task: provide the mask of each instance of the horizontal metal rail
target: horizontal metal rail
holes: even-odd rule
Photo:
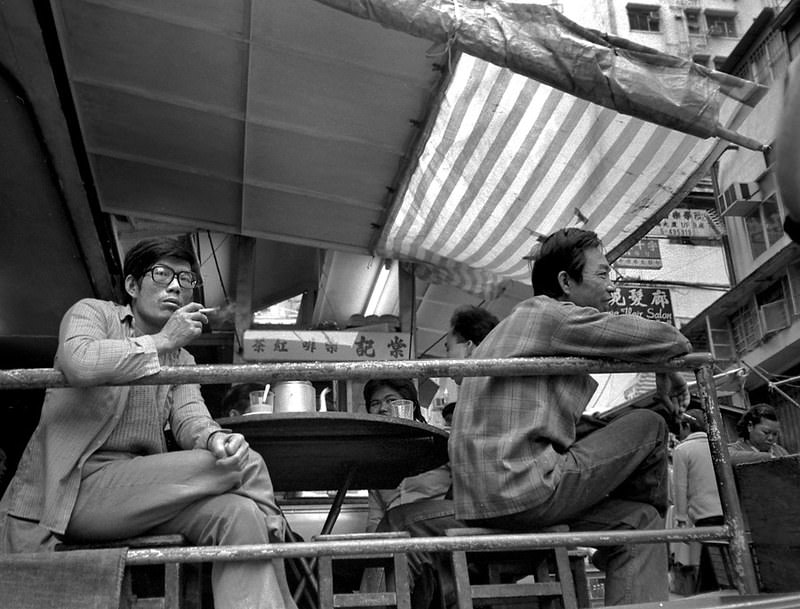
[[[358,362],[326,362],[253,364],[225,364],[164,367],[156,374],[116,385],[146,385],[195,383],[217,384],[295,380],[323,381],[352,379],[438,377],[574,375],[589,373],[621,373],[697,369],[704,365],[713,363],[712,355],[705,353],[696,353],[661,364],[647,364],[580,358],[556,358],[550,357],[495,359],[461,359]],[[70,386],[62,372],[53,368],[0,369],[0,389],[28,389],[66,387]]]
[[[530,548],[556,544],[592,546],[715,539],[728,540],[737,590],[742,594],[755,594],[758,589],[727,449],[711,366],[714,360],[709,353],[696,353],[661,364],[643,364],[593,359],[544,357],[530,358],[447,360],[416,360],[369,362],[327,362],[212,365],[165,367],[157,374],[121,384],[135,385],[182,384],[188,383],[215,384],[293,380],[323,381],[355,379],[432,377],[574,375],[592,373],[653,372],[690,369],[696,373],[697,385],[708,419],[708,436],[725,519],[724,527],[689,528],[657,531],[619,531],[549,534],[518,534],[490,536],[368,541],[334,541],[262,546],[248,546],[146,549],[128,550],[128,564],[250,560],[325,554],[343,554],[417,550],[448,551],[455,549]],[[54,369],[0,370],[0,390],[70,387],[64,375]]]
[[[642,531],[634,530],[619,531],[567,533],[525,533],[482,535],[450,537],[416,537],[412,538],[339,540],[282,544],[226,546],[191,546],[128,550],[126,562],[131,565],[158,564],[168,562],[194,563],[201,562],[228,562],[280,558],[357,555],[378,555],[390,552],[450,552],[459,550],[474,551],[522,550],[546,547],[573,547],[582,546],[595,547],[633,543],[658,543],[715,540],[727,541],[731,534],[726,526]]]

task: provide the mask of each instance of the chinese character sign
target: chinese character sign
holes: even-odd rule
[[[617,267],[658,269],[662,268],[662,263],[659,244],[658,240],[645,238],[633,246],[624,254],[617,259],[615,264]]]
[[[612,297],[611,312],[617,314],[632,314],[648,319],[674,324],[674,319],[669,289],[661,288],[635,287],[627,287],[619,286]]]
[[[243,356],[246,361],[348,361],[403,360],[410,359],[410,337],[408,333],[386,332],[360,332],[356,330],[334,331],[249,330],[244,333],[243,347]]]
[[[665,237],[689,237],[720,240],[722,236],[722,227],[712,219],[707,210],[695,209],[686,209],[680,208],[672,211],[654,227],[650,234],[654,236]]]

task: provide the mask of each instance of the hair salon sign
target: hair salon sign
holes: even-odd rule
[[[611,312],[617,314],[630,314],[653,320],[674,324],[674,319],[671,301],[670,290],[663,288],[635,287],[625,287],[619,286],[612,297]]]

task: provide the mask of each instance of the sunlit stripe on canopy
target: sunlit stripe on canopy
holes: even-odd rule
[[[528,281],[529,268],[525,258],[538,242],[538,238],[564,226],[580,226],[597,231],[610,250],[671,201],[714,148],[716,140],[697,138],[595,105],[465,54],[459,60],[435,122],[403,190],[397,198],[378,245],[379,254],[428,264],[427,276],[478,293],[491,293],[507,280]]]

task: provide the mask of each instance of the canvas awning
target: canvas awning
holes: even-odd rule
[[[509,280],[528,282],[528,258],[541,236],[564,226],[580,226],[598,232],[613,259],[646,233],[647,224],[679,203],[702,176],[725,145],[714,139],[703,139],[622,114],[575,97],[464,54],[459,61],[435,121],[385,226],[377,249],[383,256],[418,261],[418,273],[433,282],[451,284],[491,298]]]
[[[762,144],[735,132],[735,127],[764,94],[763,87],[624,40],[602,35],[573,23],[549,7],[498,1],[484,3],[318,0],[326,4],[412,34],[443,43],[443,61],[450,60],[454,71],[425,137],[395,199],[376,248],[379,255],[417,262],[417,275],[436,283],[448,283],[491,298],[509,281],[528,282],[528,259],[540,238],[558,228],[578,225],[598,232],[613,260],[639,239],[656,220],[679,203],[703,175],[726,144],[719,137],[756,149]]]

